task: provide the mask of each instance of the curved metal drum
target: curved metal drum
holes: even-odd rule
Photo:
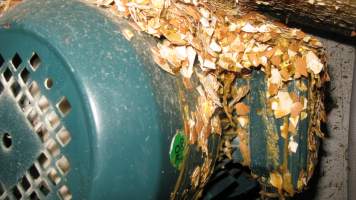
[[[98,10],[80,1],[68,0],[31,0],[20,5],[0,19],[0,77],[0,135],[1,139],[0,152],[0,199],[149,199],[167,199],[174,189],[180,172],[170,164],[168,153],[172,137],[177,131],[183,127],[178,94],[179,85],[175,78],[161,71],[151,59],[149,38],[142,34],[129,41],[121,34],[123,29],[133,29],[124,21],[117,22]],[[174,190],[178,192],[180,187],[189,187],[189,182],[183,182]],[[189,172],[194,168],[188,166],[185,172]],[[202,157],[199,153],[191,156]]]

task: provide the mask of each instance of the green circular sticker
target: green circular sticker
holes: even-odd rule
[[[179,170],[183,162],[185,154],[186,143],[187,143],[186,137],[183,131],[179,130],[178,130],[176,134],[173,138],[171,143],[169,155],[170,155],[170,161],[173,166]]]

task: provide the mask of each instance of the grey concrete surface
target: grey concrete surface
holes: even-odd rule
[[[327,50],[329,71],[331,79],[327,104],[328,108],[332,110],[328,113],[327,136],[323,141],[321,152],[321,157],[319,171],[316,175],[315,186],[315,199],[320,200],[347,200],[347,157],[348,141],[349,119],[352,84],[353,70],[355,66],[356,52],[355,47],[349,44],[344,44],[328,39],[321,39]]]

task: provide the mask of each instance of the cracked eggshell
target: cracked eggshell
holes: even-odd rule
[[[308,51],[308,53],[306,55],[306,60],[307,68],[311,70],[315,74],[319,74],[322,70],[324,66],[321,62],[319,58],[316,56],[314,52],[310,51]]]

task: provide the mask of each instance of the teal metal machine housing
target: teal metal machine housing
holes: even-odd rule
[[[99,10],[82,2],[73,0],[34,0],[23,3],[0,19],[0,72],[1,76],[0,91],[0,138],[0,199],[168,199],[174,187],[179,173],[169,162],[169,148],[172,137],[182,125],[178,97],[175,91],[176,83],[174,78],[159,70],[152,60],[150,52],[150,38],[142,35],[129,41],[122,36],[121,29],[133,29],[124,21],[118,22]]]

